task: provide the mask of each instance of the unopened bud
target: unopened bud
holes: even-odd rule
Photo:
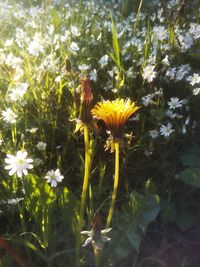
[[[86,77],[85,77],[81,79],[81,87],[82,93],[81,98],[81,102],[89,103],[93,100],[93,96],[90,85],[90,80]]]

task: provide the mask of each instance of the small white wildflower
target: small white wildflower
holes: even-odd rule
[[[34,165],[37,166],[41,165],[43,163],[42,159],[38,158],[35,158],[34,161]]]
[[[152,101],[153,97],[151,94],[149,94],[143,97],[142,98],[141,100],[143,105],[146,106],[147,106],[153,103],[153,99]]]
[[[44,47],[41,40],[42,40],[39,33],[37,31],[34,36],[32,41],[29,43],[28,48],[28,52],[32,55],[36,57],[39,56],[40,53],[44,53]]]
[[[43,142],[39,141],[41,142],[38,142],[37,146],[36,144],[37,149],[41,151],[46,149],[47,144]]]
[[[0,147],[2,144],[3,140],[1,138],[0,141]]]
[[[176,72],[176,68],[169,68],[166,73],[166,76],[171,80],[173,80],[175,78]]]
[[[90,243],[92,243],[92,245],[95,249],[99,250],[103,250],[104,244],[112,239],[110,238],[109,238],[105,235],[108,233],[113,229],[111,228],[107,228],[109,229],[97,230],[99,231],[92,229],[89,231],[81,231],[81,234],[90,236],[86,239],[86,240],[82,246],[84,247],[88,245]]]
[[[87,71],[90,67],[90,65],[82,64],[83,65],[79,65],[78,68],[79,70],[85,72],[83,71]]]
[[[3,117],[3,120],[7,123],[12,124],[16,123],[16,121],[17,115],[9,108],[5,109],[7,110],[1,112]]]
[[[182,107],[182,103],[183,101],[178,99],[177,97],[172,97],[168,103],[170,109],[174,110],[174,109]]]
[[[193,37],[188,33],[189,34],[182,35],[178,34],[177,36],[181,45],[181,50],[182,52],[186,52],[193,44]]]
[[[108,59],[109,59],[108,55],[104,55],[104,57],[103,55],[99,61],[99,63],[101,66],[102,67],[106,66],[108,63]]]
[[[13,37],[12,39],[8,39],[4,42],[4,46],[7,47],[8,47],[12,46],[14,42]]]
[[[26,92],[29,85],[28,83],[17,83],[14,87],[10,87],[9,90],[10,91],[9,96],[12,102],[13,101],[17,101],[21,100]]]
[[[168,55],[166,55],[164,59],[163,58],[162,63],[166,66],[170,66],[169,59],[168,60]]]
[[[62,76],[58,75],[55,79],[54,81],[58,83],[61,81]]]
[[[155,71],[154,70],[155,66],[154,66],[148,65],[150,66],[146,66],[143,70],[143,74],[142,75],[144,80],[147,80],[149,83],[153,81],[153,80],[156,76],[157,72]]]
[[[153,32],[154,38],[160,41],[163,41],[167,39],[168,37],[168,33],[167,29],[163,26],[154,26],[153,28]]]
[[[149,135],[152,139],[156,139],[159,135],[159,132],[156,130],[151,130],[150,132],[149,130]]]
[[[197,88],[193,89],[193,95],[197,95],[200,94],[200,88]]]
[[[199,74],[195,73],[194,72],[193,76],[189,76],[187,79],[189,82],[190,80],[190,85],[192,85],[192,86],[196,84],[200,83],[200,78]]]
[[[37,132],[38,128],[34,127],[30,129],[25,130],[33,134]]]
[[[97,71],[98,70],[94,69],[90,72],[90,80],[96,81],[97,79]]]
[[[34,165],[30,164],[34,161],[31,159],[27,158],[27,152],[25,151],[17,151],[17,152],[16,156],[10,155],[12,154],[7,154],[7,158],[5,158],[5,163],[9,164],[6,166],[5,167],[6,170],[9,170],[9,175],[11,175],[12,176],[16,172],[18,177],[22,177],[23,173],[25,175],[29,174],[28,173],[27,169],[32,169]]]
[[[74,37],[80,36],[80,33],[77,27],[78,26],[71,26],[71,32],[73,36],[76,36]]]
[[[166,125],[168,126],[166,126],[162,124],[160,128],[160,134],[164,136],[165,137],[167,137],[171,135],[172,132],[173,134],[174,130],[173,128],[172,130],[172,125],[170,122]]]
[[[59,169],[56,169],[56,171],[52,170],[48,171],[45,177],[46,180],[47,178],[47,183],[50,183],[51,185],[51,187],[57,187],[57,185],[60,181],[61,183],[64,178],[64,176],[62,176]]]
[[[72,42],[70,46],[70,49],[71,51],[77,53],[75,52],[79,51],[79,47],[77,43],[73,42]]]

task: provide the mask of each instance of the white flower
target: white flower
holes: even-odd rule
[[[104,242],[105,243],[111,240],[111,238],[109,238],[105,235],[108,233],[112,230],[112,228],[108,228],[108,229],[99,230],[97,231],[93,229],[92,229],[89,231],[81,231],[81,234],[90,236],[86,239],[86,240],[84,244],[82,246],[84,247],[88,245],[90,243],[92,243],[92,246],[97,249],[100,250],[102,250],[104,246]]]
[[[46,149],[47,144],[43,142],[38,142],[38,144],[36,146],[38,150],[42,150],[41,151]]]
[[[187,79],[189,82],[190,80],[190,85],[192,85],[192,86],[198,83],[200,83],[200,78],[199,74],[194,73],[193,76],[189,76]]]
[[[147,106],[153,103],[153,95],[149,94],[143,97],[142,98],[141,100],[143,105],[146,106]]]
[[[17,115],[9,108],[5,109],[7,110],[1,112],[3,117],[3,120],[7,123],[13,124],[17,122],[16,121]]]
[[[200,24],[195,23],[191,23],[190,26],[190,28],[189,32],[193,35],[194,39],[196,39],[200,38]]]
[[[108,55],[104,55],[104,57],[103,55],[99,61],[100,66],[101,64],[101,67],[103,67],[108,64],[108,59],[109,59]]]
[[[72,35],[78,37],[76,36],[80,36],[80,33],[77,27],[78,26],[71,26],[71,31]]]
[[[175,78],[176,72],[176,68],[169,68],[166,73],[166,76],[171,80],[173,80]]]
[[[96,69],[93,69],[90,73],[90,80],[96,81],[97,79],[97,73]]]
[[[87,71],[90,67],[90,65],[82,64],[83,65],[79,65],[78,68],[79,70],[85,72],[83,71]]]
[[[56,171],[52,170],[47,172],[47,175],[46,173],[45,179],[47,179],[47,183],[51,183],[51,187],[57,187],[57,184],[60,182],[64,179],[64,176],[62,176],[59,169],[56,169]]]
[[[41,41],[41,38],[39,33],[37,31],[34,36],[32,41],[29,43],[28,48],[28,52],[32,55],[36,57],[39,56],[40,53],[44,53],[44,47]]]
[[[38,128],[34,127],[30,129],[25,130],[28,132],[29,132],[33,134],[37,132],[38,130]]]
[[[62,76],[58,75],[55,79],[54,81],[58,83],[61,81]]]
[[[33,162],[33,160],[25,157],[27,157],[27,152],[25,151],[17,151],[17,152],[16,156],[10,155],[12,154],[7,154],[7,158],[5,158],[5,163],[9,164],[6,167],[5,165],[5,169],[9,170],[9,175],[13,175],[16,172],[18,177],[22,177],[22,174],[27,175],[28,173],[27,169],[32,169],[33,167],[33,165],[31,164],[29,164]]]
[[[12,87],[9,89],[10,93],[9,95],[12,102],[13,101],[17,101],[21,100],[26,92],[29,85],[28,83],[18,83],[13,87]]]
[[[169,59],[168,60],[168,55],[166,55],[164,59],[163,58],[162,63],[166,66],[170,66]]]
[[[0,147],[2,144],[3,140],[1,138],[0,141]]]
[[[34,162],[34,166],[38,166],[42,164],[43,163],[42,159],[38,158],[35,158]]]
[[[182,107],[182,103],[183,101],[178,99],[177,97],[172,97],[170,102],[168,102],[169,108],[174,110],[174,109]]]
[[[174,132],[174,129],[172,129],[172,124],[170,122],[166,125],[168,126],[162,125],[161,124],[160,130],[160,134],[166,137],[170,136],[171,133]]]
[[[154,66],[148,65],[150,66],[146,66],[143,70],[143,74],[142,75],[144,80],[148,80],[148,82],[152,82],[153,80],[156,76],[157,72],[155,71],[154,70],[155,66]]]
[[[193,89],[193,95],[197,95],[200,94],[200,88],[197,88]]]
[[[159,132],[156,130],[151,130],[150,132],[149,130],[149,135],[152,139],[156,139],[159,135]]]
[[[180,35],[182,34],[177,33],[177,35],[179,42],[181,45],[181,50],[182,52],[186,52],[193,44],[193,39],[191,35],[192,34],[187,33],[189,34]]]
[[[14,42],[13,37],[12,39],[8,39],[4,42],[4,46],[7,47],[8,47],[12,46]]]
[[[77,43],[73,42],[72,42],[70,46],[70,50],[73,52],[77,52],[79,49],[79,47]]]
[[[165,27],[161,26],[154,26],[153,28],[153,32],[154,38],[160,41],[163,41],[167,39],[168,37],[168,32]]]

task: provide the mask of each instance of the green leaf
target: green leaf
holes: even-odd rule
[[[194,224],[195,218],[193,213],[191,212],[183,211],[177,214],[176,222],[179,227],[182,231],[186,231],[190,229]]]
[[[119,69],[121,68],[120,57],[120,52],[119,45],[118,41],[117,34],[114,23],[113,19],[111,17],[112,25],[112,39],[113,43],[114,55],[114,59],[116,60],[114,60],[116,64]]]
[[[151,194],[144,195],[140,194],[134,191],[129,195],[129,202],[128,206],[124,207],[124,208],[117,217],[116,222],[118,230],[119,231],[115,232],[112,238],[112,244],[113,244],[111,248],[114,252],[117,259],[121,259],[128,256],[133,249],[139,252],[140,243],[143,236],[144,235],[149,224],[151,222],[155,219],[160,209],[159,204],[159,197],[156,195],[149,195]]]
[[[196,167],[200,168],[200,156],[196,154],[192,153],[194,154],[185,154],[181,156],[181,160],[183,165],[189,167]]]
[[[179,179],[185,183],[185,184],[193,186],[195,188],[200,188],[200,168],[187,168],[179,174],[178,179]]]

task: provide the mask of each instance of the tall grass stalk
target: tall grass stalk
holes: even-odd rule
[[[119,143],[117,140],[115,143],[115,168],[114,185],[112,195],[111,204],[109,212],[107,219],[106,226],[106,228],[109,228],[112,220],[114,208],[115,206],[117,192],[118,188],[119,178]]]

